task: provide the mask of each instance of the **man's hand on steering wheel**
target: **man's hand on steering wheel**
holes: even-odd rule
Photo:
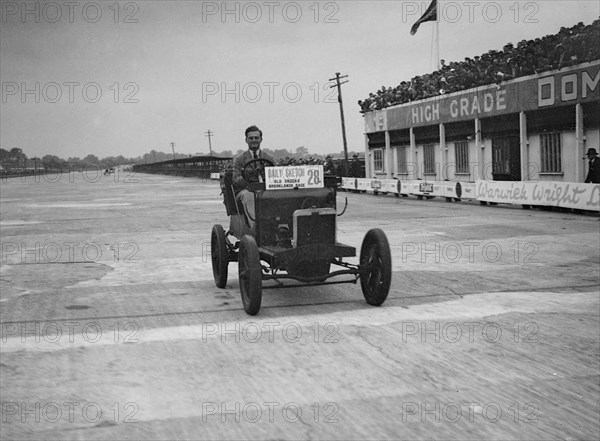
[[[256,163],[264,163],[266,167],[267,166],[273,167],[274,163],[270,160],[265,158],[255,158],[245,163],[241,170],[241,175],[244,180],[248,185],[250,182],[247,175],[247,169],[252,165]],[[259,172],[258,168],[256,171]]]

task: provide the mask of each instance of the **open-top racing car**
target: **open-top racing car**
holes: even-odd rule
[[[249,183],[247,189],[254,194],[255,212],[254,227],[250,227],[245,210],[236,198],[232,170],[221,172],[220,179],[221,189],[230,223],[228,232],[220,225],[213,225],[211,237],[211,254],[214,279],[218,288],[225,288],[227,281],[229,263],[237,261],[239,268],[239,283],[244,310],[251,316],[259,312],[262,299],[263,281],[270,280],[277,282],[263,288],[281,288],[300,285],[286,285],[281,280],[292,279],[304,285],[321,285],[335,283],[357,283],[359,278],[363,294],[368,304],[378,306],[384,302],[388,294],[391,282],[391,256],[388,239],[381,229],[372,229],[367,232],[362,243],[358,265],[344,262],[343,258],[356,256],[356,248],[337,242],[336,234],[336,193],[338,178],[324,174],[322,165],[275,167],[271,161],[258,157],[247,162],[241,172],[246,182],[249,168],[261,167],[266,182]],[[344,280],[332,281],[327,279],[345,275]],[[331,264],[343,268],[330,273]]]

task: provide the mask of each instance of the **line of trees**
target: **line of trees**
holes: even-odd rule
[[[152,150],[142,156],[127,158],[121,155],[115,156],[109,156],[101,159],[95,155],[90,154],[82,158],[76,157],[61,158],[55,155],[48,154],[41,157],[29,157],[19,148],[14,148],[7,150],[0,148],[0,164],[4,170],[19,169],[60,170],[70,170],[93,166],[100,168],[109,168],[121,165],[138,164],[161,162],[174,159],[181,159],[190,157],[193,155],[176,153],[174,158],[172,153],[168,153]],[[304,158],[325,159],[325,154],[311,154],[306,146],[299,146],[294,153],[286,149],[278,149],[272,150],[265,148],[263,150],[273,156],[275,160],[282,160],[288,158],[293,158],[297,159]],[[240,149],[234,153],[231,149],[220,152],[213,152],[213,156],[224,157],[232,157],[245,151]],[[343,157],[343,152],[332,155]],[[193,156],[207,156],[204,154],[198,153]],[[355,153],[350,152],[349,156]]]
[[[69,157],[65,159],[55,155],[48,154],[41,157],[29,157],[19,148],[14,148],[7,150],[0,148],[0,164],[4,170],[19,169],[58,170],[56,169],[67,170],[80,169],[86,167],[95,166],[99,168],[109,168],[121,165],[135,164],[157,162],[173,159],[173,155],[169,153],[158,152],[153,150],[145,155],[131,158],[127,158],[122,155],[105,157],[101,159],[97,155],[89,154],[83,158],[77,157]],[[179,154],[175,154],[176,159],[186,158],[191,155]]]

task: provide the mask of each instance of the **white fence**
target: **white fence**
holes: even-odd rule
[[[473,183],[467,182],[407,180],[370,178],[342,178],[342,189],[350,191],[367,191],[375,193],[389,193],[407,196],[411,195],[422,197],[443,197],[452,200],[476,200],[484,202],[514,204],[532,206],[551,206],[596,211],[600,211],[600,184],[586,184],[582,183],[542,181],[538,182],[521,182],[487,181],[479,180]]]

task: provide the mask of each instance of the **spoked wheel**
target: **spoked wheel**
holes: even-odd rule
[[[367,232],[362,244],[360,256],[360,281],[363,294],[368,304],[375,306],[379,306],[384,302],[388,295],[390,287],[392,270],[391,261],[391,254],[389,244],[385,233],[380,229],[372,229]]]
[[[262,297],[262,272],[258,247],[254,238],[248,235],[244,235],[240,241],[239,256],[239,279],[241,295],[244,308],[247,314],[252,315],[256,315],[260,309]]]
[[[228,273],[229,255],[224,228],[220,225],[214,225],[212,230],[211,239],[211,256],[214,279],[217,287],[221,288],[225,288],[227,283]]]

